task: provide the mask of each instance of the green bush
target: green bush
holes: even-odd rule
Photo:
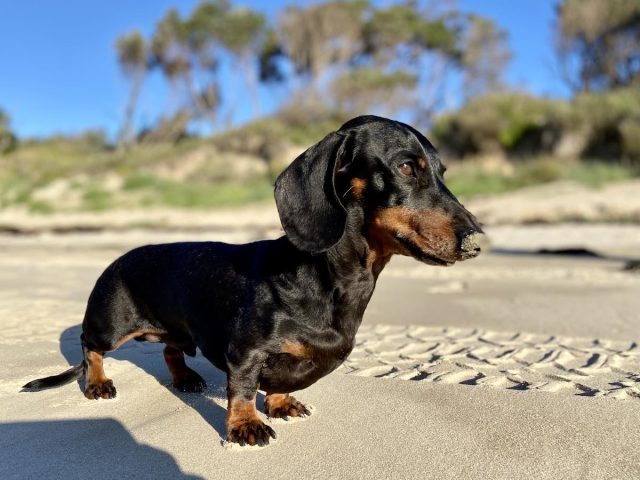
[[[585,127],[589,132],[588,142],[583,152],[583,157],[597,157],[620,161],[625,160],[631,163],[640,164],[640,91],[636,88],[622,88],[601,93],[594,93],[578,95],[573,102],[572,117],[572,123],[576,126]]]
[[[0,154],[6,154],[16,149],[18,143],[17,138],[11,132],[4,130],[0,130]]]
[[[549,152],[557,140],[554,133],[567,114],[567,109],[563,102],[537,98],[523,93],[503,93],[490,95],[473,99],[458,111],[440,116],[435,121],[432,133],[440,147],[459,157],[500,151],[516,154],[524,154]]]
[[[622,139],[623,150],[631,159],[640,159],[640,118],[633,118],[635,119],[628,118],[619,123],[619,128]]]
[[[598,93],[588,93],[577,95],[572,104],[570,120],[574,125],[587,126],[596,129],[616,128],[627,119],[633,119],[640,120],[640,90],[637,88],[621,88],[619,89]]]
[[[289,146],[309,146],[320,140],[329,132],[337,128],[348,119],[337,113],[324,110],[315,111],[298,111],[292,108],[280,112],[275,115],[254,121],[236,129],[222,133],[214,137],[213,142],[221,151],[230,151],[257,156],[270,163],[279,160],[282,152]]]
[[[597,158],[615,162],[624,161],[640,163],[640,93],[637,88],[623,88],[601,93],[581,94],[571,101],[553,100],[533,97],[522,93],[512,93],[494,94],[473,99],[457,111],[442,115],[435,120],[432,132],[437,144],[442,150],[461,158],[473,155],[502,153],[511,157],[544,155],[553,153],[565,135],[576,134],[583,144],[576,153],[581,158]]]

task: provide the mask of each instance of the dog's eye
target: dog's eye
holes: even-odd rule
[[[415,166],[413,161],[406,161],[399,165],[398,166],[399,171],[404,175],[409,176],[415,176]]]

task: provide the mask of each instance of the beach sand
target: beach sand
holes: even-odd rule
[[[640,253],[640,227],[629,225],[498,226],[487,229],[495,252],[450,268],[429,267],[405,258],[395,258],[382,274],[358,336],[356,348],[344,366],[296,396],[314,408],[308,419],[271,422],[279,438],[266,448],[223,445],[225,409],[224,376],[200,356],[187,361],[209,382],[206,394],[184,394],[173,391],[159,345],[130,342],[105,359],[105,369],[119,390],[116,400],[87,401],[75,383],[51,391],[20,393],[20,386],[32,378],[58,373],[80,360],[79,329],[87,296],[99,273],[118,255],[137,244],[207,238],[238,242],[279,233],[267,221],[258,229],[220,229],[198,232],[136,231],[0,236],[0,478],[85,478],[92,475],[119,478],[240,478],[244,477],[365,479],[464,478],[640,478],[640,274],[621,270],[624,263]],[[537,249],[583,247],[599,253],[600,257],[539,255]]]

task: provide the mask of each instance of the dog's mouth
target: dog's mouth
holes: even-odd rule
[[[458,260],[463,260],[467,258],[473,258],[471,257],[467,257],[463,258],[459,255],[458,258],[446,258],[439,256],[437,256],[430,252],[426,252],[415,243],[401,235],[397,234],[395,238],[407,251],[411,256],[418,260],[430,265],[441,266],[449,266],[454,264]]]
[[[471,251],[460,251],[458,255],[458,261],[462,261],[470,259],[475,258],[480,255],[481,251],[480,247],[478,249]]]
[[[418,260],[430,265],[443,266],[448,266],[452,265],[458,261],[463,261],[478,257],[482,250],[480,244],[474,243],[472,248],[468,245],[463,244],[450,256],[437,255],[432,251],[427,251],[413,241],[399,234],[395,234],[395,239],[403,246],[407,253]]]

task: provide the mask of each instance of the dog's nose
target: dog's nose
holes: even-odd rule
[[[475,257],[479,255],[483,248],[487,246],[486,240],[486,236],[483,234],[474,230],[470,230],[463,233],[460,238],[460,248],[462,259],[466,259]]]

